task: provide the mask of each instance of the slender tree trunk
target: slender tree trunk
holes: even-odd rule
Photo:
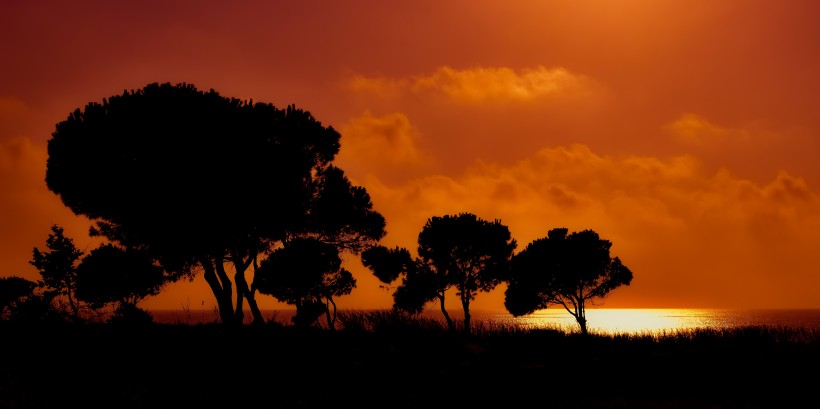
[[[577,311],[576,319],[580,327],[581,331],[583,335],[588,335],[587,320],[585,314],[585,308],[584,301],[583,297],[579,297],[579,301],[576,304],[576,313]]]
[[[244,323],[244,312],[243,307],[244,305],[245,293],[247,286],[244,282],[244,276],[238,270],[234,276],[234,281],[236,285],[236,304],[234,310],[234,315],[236,320],[240,323]]]
[[[256,301],[255,300],[255,295],[256,289],[252,283],[249,289],[247,287],[247,282],[244,278],[244,273],[243,276],[243,280],[246,288],[244,293],[245,293],[253,318],[252,324],[257,325],[264,324],[264,319]],[[251,260],[254,267],[254,275],[258,269],[257,258],[255,254],[250,261],[249,259],[248,265],[249,267]],[[246,272],[247,268],[246,266],[245,270]]]
[[[448,326],[448,330],[451,331],[455,331],[455,327],[454,323],[452,319],[448,313],[445,307],[445,299],[444,294],[443,294],[436,295],[440,302],[440,308],[444,316]]]
[[[245,292],[246,298],[252,314],[253,319],[252,324],[255,325],[260,325],[264,324],[264,319],[256,301],[255,300],[255,288],[251,288]]]
[[[233,311],[233,285],[225,269],[225,260],[221,257],[215,261],[215,268],[217,276],[222,284],[222,295],[225,300],[227,308],[226,311],[230,311],[231,318],[226,323],[223,318],[223,322],[230,326],[237,326],[242,324],[242,318],[241,314],[237,315],[235,311]],[[240,302],[241,298],[237,296],[237,304]]]
[[[204,277],[216,299],[221,320],[224,325],[233,325],[235,318],[233,308],[232,295],[232,291],[230,282],[225,275],[225,279],[221,281],[214,264],[218,265],[222,262],[220,258],[213,261],[206,257],[200,257],[200,263],[204,270]]]
[[[336,314],[336,305],[332,297],[328,297],[326,304],[326,315],[328,327],[331,331],[335,331],[335,324],[337,315]],[[332,314],[331,316],[330,305],[332,305]]]
[[[74,293],[75,293],[73,281],[68,277],[65,282],[66,286],[66,293],[68,300],[69,306],[71,310],[73,321],[79,321],[79,307],[77,302],[74,298]]]
[[[463,330],[465,334],[470,335],[471,333],[471,317],[469,309],[470,301],[469,295],[465,295],[462,291],[461,300],[464,316],[463,322],[464,326]]]

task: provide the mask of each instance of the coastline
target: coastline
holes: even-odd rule
[[[820,309],[732,309],[700,308],[696,309],[662,308],[613,309],[601,308],[587,310],[587,317],[590,330],[605,333],[654,333],[703,328],[734,328],[748,326],[783,327],[813,329],[820,330]],[[506,311],[494,311],[482,310],[470,311],[475,323],[493,326],[512,326],[528,328],[546,328],[573,331],[577,325],[571,315],[566,311],[557,308],[540,311],[523,317],[514,317]],[[192,325],[219,322],[217,310],[195,309],[162,310],[150,310],[157,323]],[[290,325],[290,319],[296,311],[291,309],[266,309],[261,311],[265,320],[285,325]],[[440,310],[428,309],[421,313],[421,317],[442,320]],[[360,310],[349,309],[337,311],[341,315],[347,312],[370,312],[387,310]],[[463,315],[461,310],[449,310],[450,315],[458,321]],[[245,316],[246,323],[250,323],[251,315],[247,310]]]

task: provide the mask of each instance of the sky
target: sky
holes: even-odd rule
[[[468,212],[507,224],[520,249],[554,228],[591,229],[612,243],[611,251],[635,274],[631,285],[614,290],[598,308],[820,308],[820,75],[820,2],[809,0],[593,0],[234,1],[3,1],[0,6],[0,236],[0,276],[39,277],[29,262],[34,246],[43,249],[52,224],[61,225],[81,250],[90,251],[100,242],[88,237],[89,220],[71,213],[45,185],[46,145],[56,124],[84,105],[156,82],[187,83],[231,97],[300,107],[341,133],[341,150],[335,161],[355,184],[365,187],[387,223],[383,245],[416,249],[418,234],[429,217]],[[351,294],[336,299],[340,309],[390,308],[392,297],[354,255],[344,257],[358,284]],[[212,308],[217,304],[200,275],[191,282],[176,283],[139,304],[147,309]],[[503,310],[503,285],[476,298],[472,308]],[[270,296],[257,296],[263,308],[285,308]]]

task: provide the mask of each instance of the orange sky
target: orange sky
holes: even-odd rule
[[[343,134],[338,164],[371,194],[375,206],[387,219],[386,245],[415,248],[416,237],[428,217],[465,211],[506,223],[522,248],[552,228],[592,229],[613,242],[612,251],[635,273],[632,285],[615,290],[603,307],[820,308],[820,117],[820,2],[751,0],[377,1],[198,1],[82,2],[10,0],[0,6],[0,244],[0,276],[38,277],[29,262],[33,246],[43,247],[52,223],[61,224],[81,249],[89,250],[97,244],[87,237],[88,221],[72,215],[44,185],[46,144],[55,125],[77,107],[154,82],[188,82],[227,96],[301,107]],[[210,308],[216,303],[199,276],[193,283],[176,284],[141,304],[145,308]],[[341,308],[389,308],[392,298],[353,256],[346,261],[360,283],[351,295],[336,300]],[[504,309],[502,288],[478,296],[473,308]],[[263,307],[282,307],[268,296],[259,296]]]

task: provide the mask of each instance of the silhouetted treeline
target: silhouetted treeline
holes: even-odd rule
[[[467,212],[430,217],[420,232],[415,257],[407,248],[386,248],[378,243],[386,233],[386,220],[375,210],[366,189],[352,184],[341,169],[331,164],[340,147],[340,134],[293,105],[280,109],[270,104],[223,97],[213,89],[205,93],[188,84],[152,84],[78,108],[56,126],[48,145],[46,184],[75,213],[92,219],[91,236],[103,236],[108,242],[84,256],[58,226],[53,226],[44,250],[34,247],[32,262],[43,279],[36,283],[17,278],[1,281],[4,319],[22,319],[49,315],[78,322],[104,316],[104,311],[115,311],[109,320],[147,322],[151,316],[137,306],[140,300],[159,293],[167,283],[202,275],[213,293],[221,322],[231,327],[243,323],[246,302],[256,326],[265,323],[255,298],[258,292],[295,306],[294,324],[310,327],[324,314],[328,328],[336,328],[335,298],[348,294],[357,286],[354,276],[341,266],[341,253],[357,255],[382,283],[394,286],[394,309],[418,314],[428,302],[437,302],[451,331],[457,326],[444,308],[448,292],[454,291],[463,309],[462,331],[471,333],[470,303],[480,294],[507,282],[505,306],[514,316],[524,315],[554,305],[568,310],[586,334],[585,305],[602,299],[617,287],[631,284],[632,272],[608,252],[612,244],[590,229],[572,233],[558,227],[514,255],[517,243],[501,220],[487,221]]]

